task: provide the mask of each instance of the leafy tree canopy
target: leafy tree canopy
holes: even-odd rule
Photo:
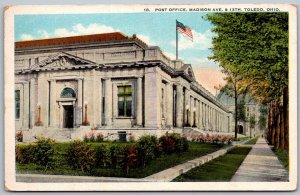
[[[213,48],[212,46],[213,55],[209,58],[218,62],[226,71],[239,76],[239,79],[242,79],[246,85],[250,86],[251,93],[255,98],[261,102],[268,102],[275,99],[279,100],[282,95],[284,89],[288,84],[288,14],[279,12],[277,13],[218,13],[208,14],[205,18],[215,25],[211,32],[217,33],[213,40]]]

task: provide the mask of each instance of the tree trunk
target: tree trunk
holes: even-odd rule
[[[272,102],[270,102],[268,106],[268,118],[267,133],[267,139],[270,144],[273,144],[271,143],[272,141],[272,119],[271,114],[272,116]]]
[[[280,123],[280,137],[281,135],[280,140],[280,148],[283,149],[284,149],[285,143],[285,139],[284,124],[284,116],[283,107],[280,107],[280,120],[281,118]]]
[[[276,134],[275,141],[276,139],[275,144],[275,148],[278,149],[280,145],[280,107],[279,103],[276,103],[276,108],[275,106],[276,112],[276,116],[275,114],[276,121],[275,126]]]
[[[289,148],[289,96],[288,92],[289,94],[288,86],[286,86],[283,91],[283,113],[284,129],[285,139],[284,143],[284,147],[287,151]]]
[[[237,124],[238,120],[237,122],[238,118],[238,114],[237,111],[238,113],[237,103],[238,95],[237,97],[237,92],[235,89],[235,98],[234,96],[235,100],[235,139],[237,139],[237,135],[238,129]]]

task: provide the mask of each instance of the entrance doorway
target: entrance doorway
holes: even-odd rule
[[[242,125],[238,125],[238,133],[240,134],[244,134],[243,127]]]
[[[74,125],[74,110],[73,105],[65,105],[63,106],[64,110],[64,126],[62,127],[67,128],[72,128],[74,127],[73,123]]]

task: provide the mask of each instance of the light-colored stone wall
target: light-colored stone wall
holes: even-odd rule
[[[35,49],[27,51],[16,51],[16,71],[31,70],[33,71],[28,73],[15,72],[16,89],[21,91],[21,108],[20,119],[16,119],[16,130],[48,129],[54,131],[54,129],[64,129],[65,125],[64,106],[73,105],[73,121],[74,129],[96,129],[100,131],[114,132],[114,129],[127,129],[127,132],[135,132],[139,134],[148,133],[154,133],[160,129],[169,130],[181,128],[188,123],[196,129],[209,132],[232,132],[229,128],[231,115],[228,111],[218,104],[214,97],[195,81],[189,81],[181,76],[174,77],[165,69],[157,65],[152,65],[152,61],[159,62],[170,67],[174,71],[183,67],[183,61],[172,61],[165,56],[158,47],[141,48],[134,44],[115,47],[113,46],[104,48],[86,45],[86,47],[70,48],[66,51],[62,48],[49,49],[42,51]],[[45,66],[49,70],[40,70],[37,64],[60,52],[64,52],[95,63],[105,67],[99,67],[89,68],[83,64],[75,64],[73,69],[62,66],[51,70],[52,62]],[[132,85],[132,116],[128,117],[118,116],[118,94],[117,90],[119,85]],[[72,98],[62,98],[61,93],[66,87],[74,90],[76,97]],[[205,97],[190,86],[195,85],[207,95]],[[176,93],[176,114],[174,110],[175,103],[173,97],[174,89]],[[102,94],[105,98],[104,108],[102,102]],[[176,127],[172,126],[174,117],[176,121]],[[41,123],[37,124],[39,117]],[[141,62],[143,66],[136,64]],[[185,97],[182,91],[185,90]]]

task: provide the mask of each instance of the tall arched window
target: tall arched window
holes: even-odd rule
[[[65,87],[61,93],[61,98],[75,98],[76,96],[76,95],[73,89],[67,87],[66,89]]]

